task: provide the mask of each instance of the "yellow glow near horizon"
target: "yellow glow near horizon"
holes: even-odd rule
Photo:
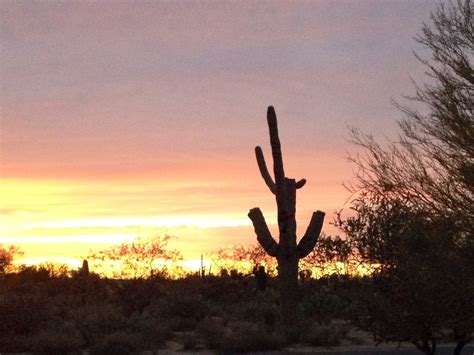
[[[168,171],[165,176],[119,177],[112,178],[100,177],[85,179],[60,178],[54,179],[37,177],[23,178],[0,178],[0,243],[18,245],[25,253],[24,258],[30,260],[57,260],[63,258],[80,261],[92,249],[103,249],[112,244],[121,243],[139,236],[170,235],[177,237],[170,241],[169,247],[180,251],[185,259],[194,259],[211,251],[234,244],[255,244],[256,240],[251,222],[246,216],[249,209],[256,206],[261,207],[271,231],[277,234],[275,201],[260,178],[257,168],[241,171],[239,163],[212,159],[208,161],[210,169],[196,169],[195,174],[177,167],[175,173]],[[348,196],[343,189],[326,188],[324,182],[317,184],[307,183],[304,194],[298,195],[298,217],[303,219],[297,223],[304,229],[314,209],[333,210]],[[243,178],[247,183],[240,185]],[[316,201],[312,196],[320,196]],[[219,169],[213,165],[222,165]]]
[[[117,218],[106,218],[84,219],[49,222],[27,225],[31,228],[37,227],[42,228],[69,228],[104,227],[123,227],[144,226],[167,227],[192,226],[201,228],[224,227],[234,227],[244,225],[251,225],[250,221],[242,219],[208,219],[208,216],[183,216],[175,217],[171,216],[167,217],[153,216],[148,217],[139,217],[133,218],[129,217]]]
[[[57,243],[61,244],[74,243],[86,243],[91,244],[104,243],[108,243],[112,244],[121,243],[127,240],[131,240],[137,236],[133,234],[101,234],[99,235],[71,235],[63,236],[19,237],[4,237],[0,238],[0,244],[29,244],[27,243],[44,244]]]
[[[170,247],[179,249],[185,257],[196,257],[217,246],[216,239],[226,244],[231,238],[234,243],[238,236],[247,234],[243,230],[251,230],[250,222],[243,213],[219,209],[218,207],[226,197],[212,194],[205,196],[198,189],[206,190],[208,183],[146,180],[99,181],[10,179],[1,179],[0,184],[0,243],[18,245],[25,253],[24,257],[28,262],[49,260],[70,259],[79,261],[92,249],[104,248],[108,245],[121,243],[139,236],[162,235],[166,234],[179,237],[171,242]]]
[[[73,270],[77,270],[82,267],[82,260],[66,258],[40,258],[34,259],[20,258],[14,261],[14,265],[18,267],[23,265],[30,266],[36,266],[44,264],[51,263],[54,265],[65,265]],[[201,267],[204,267],[206,273],[208,273],[212,265],[211,261],[206,259],[202,260],[202,264],[200,259],[188,259],[174,262],[168,261],[165,262],[158,260],[157,263],[171,267],[174,265],[181,268],[185,272],[197,272],[201,270]],[[93,263],[90,264],[90,269],[93,273],[98,271],[110,277],[113,276],[113,271],[120,267],[120,263],[117,261],[115,267],[109,267],[104,270],[103,268],[99,267]]]
[[[17,264],[35,265],[48,262],[67,265],[72,269],[78,269],[91,251],[106,249],[111,245],[133,240],[136,236],[169,235],[175,236],[170,240],[169,249],[179,249],[185,259],[174,264],[187,272],[195,272],[201,269],[200,255],[205,255],[204,266],[207,272],[219,273],[221,263],[209,260],[211,251],[234,244],[255,244],[256,240],[252,226],[246,215],[248,208],[257,204],[262,208],[271,231],[277,233],[274,199],[264,187],[257,193],[251,189],[247,191],[234,190],[221,183],[220,189],[208,191],[209,182],[202,183],[178,181],[126,180],[99,181],[3,179],[0,185],[1,206],[0,211],[0,243],[18,245],[25,253],[17,260]],[[246,260],[231,267],[248,272],[253,267]],[[303,200],[303,206],[299,205],[297,210],[311,212]],[[309,218],[305,217],[303,224],[308,224]],[[92,272],[97,267],[90,263]],[[112,267],[108,272],[112,276]],[[260,179],[255,182],[261,184]]]
[[[82,260],[71,259],[67,258],[42,258],[30,259],[24,258],[20,258],[16,260],[15,259],[14,264],[17,266],[25,265],[27,266],[38,265],[46,263],[51,263],[60,265],[64,264],[73,269],[77,269],[81,267],[82,265]]]

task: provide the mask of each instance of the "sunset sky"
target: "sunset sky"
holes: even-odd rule
[[[0,244],[18,244],[25,252],[24,259],[79,260],[91,250],[138,236],[168,233],[177,237],[172,244],[189,259],[198,259],[201,254],[227,245],[255,243],[256,239],[247,214],[250,208],[261,206],[268,223],[276,223],[275,201],[258,173],[253,147],[260,144],[271,164],[266,112],[268,104],[276,107],[287,176],[309,181],[298,193],[297,213],[301,236],[314,209],[326,211],[325,232],[336,233],[330,225],[334,211],[346,207],[350,196],[341,183],[351,181],[353,168],[344,158],[355,149],[348,141],[348,126],[355,126],[378,137],[396,137],[396,120],[403,116],[389,101],[414,92],[410,79],[423,80],[423,68],[412,52],[424,53],[414,39],[436,4],[433,0],[387,1],[163,1],[143,2],[121,1],[5,1],[0,1],[1,39],[0,211]]]

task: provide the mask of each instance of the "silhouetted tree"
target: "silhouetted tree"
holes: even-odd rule
[[[274,180],[268,171],[262,150],[258,145],[255,149],[257,163],[262,177],[269,189],[276,197],[279,232],[279,243],[275,241],[269,230],[260,208],[254,208],[249,211],[248,216],[252,221],[258,241],[266,252],[271,256],[276,258],[278,263],[278,275],[280,286],[282,309],[282,319],[284,323],[287,340],[293,340],[297,337],[296,316],[296,310],[298,279],[298,261],[308,255],[315,246],[321,230],[325,214],[320,211],[314,212],[305,234],[297,245],[296,228],[296,190],[303,187],[306,182],[305,178],[298,181],[285,177],[281,147],[278,131],[276,114],[274,108],[270,106],[267,112],[267,116],[273,160]]]
[[[265,266],[267,272],[272,276],[275,272],[276,266],[275,259],[267,254],[263,248],[258,244],[246,246],[242,245],[236,245],[229,247],[219,249],[210,256],[214,263],[221,269],[237,269],[245,274],[251,274],[255,268],[259,265]]]
[[[353,204],[354,216],[345,219],[339,218],[336,224],[344,231],[355,253],[362,262],[372,265],[372,274],[366,285],[355,293],[352,300],[357,305],[354,320],[359,327],[371,332],[377,341],[411,341],[421,350],[429,354],[434,352],[439,341],[454,340],[458,342],[460,349],[472,339],[474,328],[474,308],[471,301],[474,297],[474,265],[464,245],[458,243],[460,231],[455,221],[444,218],[435,218],[414,207],[411,202],[395,196],[379,195],[365,192]]]
[[[168,248],[168,243],[171,237],[167,236],[162,237],[158,236],[154,236],[149,238],[137,238],[132,241],[112,246],[107,249],[91,253],[88,258],[92,260],[98,261],[106,274],[112,270],[113,276],[117,278],[136,279],[150,278],[158,276],[169,276],[169,269],[167,265],[168,262],[175,262],[182,259],[181,254],[176,250],[172,250]]]
[[[0,244],[0,274],[3,274],[7,272],[11,267],[15,258],[15,257],[23,255],[23,253],[18,247],[11,245],[7,247],[4,247],[4,246]]]
[[[465,344],[472,340],[474,329],[474,305],[469,300],[474,299],[474,193],[474,74],[472,64],[474,56],[473,5],[470,0],[459,1],[439,6],[431,17],[433,23],[425,25],[417,40],[431,52],[431,59],[418,58],[427,67],[428,83],[416,86],[416,93],[410,98],[416,109],[396,103],[406,117],[400,122],[401,130],[400,142],[389,143],[386,149],[371,137],[356,130],[352,132],[355,143],[365,148],[366,155],[351,158],[359,168],[356,184],[351,187],[360,194],[353,204],[355,216],[344,219],[339,216],[338,223],[355,247],[361,260],[378,266],[363,298],[367,304],[365,318],[359,318],[360,325],[371,331],[378,339],[395,341],[410,340],[426,353],[434,353],[437,341],[443,338],[443,330],[451,329],[451,339],[458,343],[454,353],[459,353]]]
[[[460,0],[454,5],[447,6],[441,5],[432,15],[432,25],[425,24],[421,35],[417,37],[418,42],[431,51],[431,59],[419,59],[427,68],[428,83],[416,86],[416,93],[409,98],[415,105],[417,109],[395,103],[406,116],[400,123],[402,131],[399,143],[392,143],[385,149],[369,135],[365,135],[354,128],[353,135],[355,143],[365,148],[366,155],[351,158],[360,169],[355,189],[368,189],[382,194],[392,192],[412,202],[415,207],[431,211],[431,213],[455,219],[471,238],[474,227],[474,75],[472,63],[474,56],[473,6],[470,0]]]
[[[315,247],[308,256],[301,260],[300,264],[300,268],[307,271],[309,275],[318,277],[336,274],[337,275],[354,275],[358,272],[362,266],[359,260],[354,253],[351,244],[338,236],[334,237],[322,234],[319,238]]]

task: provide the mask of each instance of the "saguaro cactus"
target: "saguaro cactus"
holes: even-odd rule
[[[276,197],[277,208],[278,212],[279,242],[275,241],[269,230],[260,208],[252,208],[248,214],[253,224],[258,241],[269,255],[276,258],[278,263],[278,275],[280,287],[282,310],[282,320],[285,324],[287,337],[293,337],[296,329],[296,320],[295,316],[298,281],[298,262],[312,251],[320,234],[325,214],[320,211],[314,212],[306,232],[297,244],[295,212],[296,208],[296,190],[303,187],[306,182],[305,178],[298,181],[285,177],[280,141],[278,134],[277,120],[274,108],[270,105],[267,112],[267,116],[273,160],[274,181],[268,171],[262,150],[259,146],[255,147],[255,152],[258,166],[263,179],[270,190]]]

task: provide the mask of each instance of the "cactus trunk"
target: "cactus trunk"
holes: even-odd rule
[[[295,255],[291,255],[287,258],[277,258],[278,262],[278,272],[280,292],[281,302],[281,314],[282,324],[284,327],[284,333],[287,341],[292,342],[297,340],[298,328],[296,315],[297,307],[298,285],[298,266],[299,258]]]
[[[273,160],[274,181],[268,171],[262,150],[258,145],[255,151],[258,166],[262,177],[270,190],[275,196],[277,205],[279,233],[279,243],[275,241],[269,230],[262,213],[259,208],[252,208],[248,215],[252,222],[259,242],[268,254],[276,258],[278,263],[278,273],[282,310],[282,321],[285,328],[285,334],[288,341],[294,341],[297,334],[297,322],[296,313],[298,286],[298,260],[308,255],[315,246],[321,230],[324,218],[324,213],[320,211],[314,212],[307,230],[302,239],[297,244],[296,223],[296,190],[304,186],[307,180],[303,179],[298,181],[285,177],[280,141],[278,134],[277,119],[274,109],[270,106],[267,112],[267,118],[269,129]]]

